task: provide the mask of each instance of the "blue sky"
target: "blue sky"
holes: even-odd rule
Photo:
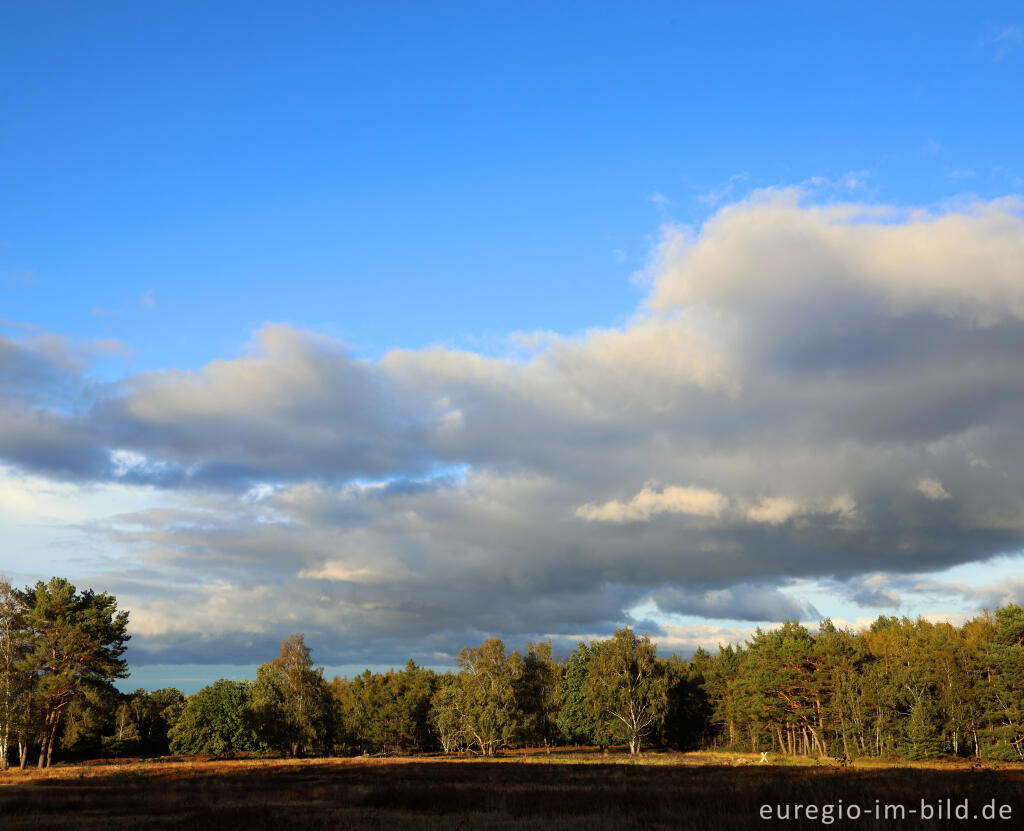
[[[1021,380],[1006,364],[1018,345],[1014,275],[1024,179],[1024,19],[1019,4],[639,4],[7,2],[0,41],[0,391],[5,392],[0,422],[0,569],[21,581],[63,570],[83,585],[112,584],[139,620],[138,666],[251,666],[259,649],[295,628],[315,632],[314,648],[332,667],[417,659],[440,665],[471,637],[602,634],[633,610],[639,619],[720,628],[726,637],[785,614],[963,613],[1015,595],[1015,560],[979,561],[1020,551],[1024,489],[996,460],[1018,441],[1004,422]],[[448,557],[460,558],[476,591],[559,585],[490,619],[445,619]],[[283,607],[243,622],[239,609],[283,581],[293,602],[392,610],[366,628],[321,610],[299,618]],[[886,389],[906,391],[906,405],[869,431],[862,413],[831,433],[805,413],[849,412]],[[524,482],[562,512],[520,529],[486,500],[530,513]],[[206,625],[202,647],[155,601],[169,596]],[[595,612],[545,618],[572,584]],[[837,454],[834,481],[794,462],[801,452]],[[834,384],[853,363],[872,381],[855,394]],[[961,388],[937,380],[941,364],[978,374]],[[971,342],[942,323],[955,316],[988,333]],[[633,570],[602,549],[609,540],[643,560]],[[869,342],[894,351],[891,368],[870,362]],[[507,621],[537,612],[545,628],[530,631]],[[697,636],[664,631],[663,641],[684,650]],[[814,276],[791,276],[830,245]],[[831,314],[845,340],[822,343]],[[922,242],[948,251],[935,262],[920,254]],[[683,376],[710,398],[676,390]],[[331,645],[358,636],[368,652]],[[723,319],[753,333],[741,344]],[[881,553],[850,566],[865,545]],[[713,549],[719,572],[697,563]],[[991,508],[970,502],[979,487]],[[769,465],[779,480],[750,473]],[[728,430],[735,457],[720,450]],[[776,394],[756,385],[777,377]],[[946,275],[944,261],[969,264]]]
[[[698,221],[715,206],[706,197],[733,198],[754,187],[857,176],[873,198],[919,206],[967,192],[989,197],[1019,190],[1022,56],[1019,5],[986,3],[983,14],[965,4],[778,4],[490,4],[60,3],[9,3],[2,45],[2,260],[4,316],[68,333],[119,336],[132,344],[134,369],[200,365],[215,356],[228,356],[267,318],[334,332],[361,355],[374,356],[391,347],[494,339],[518,329],[568,332],[621,322],[640,298],[628,278],[642,263],[661,220]],[[154,308],[139,305],[144,292],[152,292]]]

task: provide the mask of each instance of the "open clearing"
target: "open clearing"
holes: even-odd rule
[[[801,803],[858,805],[901,804],[909,811],[903,822],[863,816],[858,821],[836,821],[835,828],[1018,828],[1024,807],[1024,768],[976,768],[964,763],[896,767],[880,765],[847,767],[800,763],[757,765],[756,758],[703,753],[648,753],[637,763],[622,755],[579,752],[547,753],[510,753],[496,760],[445,757],[209,760],[193,758],[95,762],[57,765],[47,771],[10,771],[0,775],[0,824],[5,830],[57,828],[98,829],[297,829],[301,828],[526,829],[743,829],[782,825],[791,828],[822,828],[821,819],[768,823],[759,816],[760,805]],[[927,821],[916,816],[922,799],[934,804],[950,798],[954,803],[969,799],[973,810],[990,803],[1012,806],[1012,820]]]

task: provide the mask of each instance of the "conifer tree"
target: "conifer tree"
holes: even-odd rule
[[[120,657],[126,649],[128,612],[117,610],[116,598],[105,593],[96,594],[91,589],[79,593],[67,579],[55,578],[18,593],[30,639],[30,649],[21,664],[34,679],[35,687],[42,701],[44,724],[38,766],[46,768],[51,762],[62,715],[68,706],[88,693],[117,695],[111,682],[128,674],[126,662]]]
[[[986,719],[988,726],[984,733],[989,743],[989,754],[999,759],[1024,759],[1024,607],[1013,604],[995,611],[995,630],[987,650],[987,658],[990,668],[985,686]]]

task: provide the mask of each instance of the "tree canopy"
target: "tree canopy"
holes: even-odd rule
[[[50,765],[61,719],[67,707],[80,698],[114,692],[113,681],[128,675],[126,662],[121,657],[126,648],[128,613],[117,609],[116,597],[87,590],[80,592],[66,579],[54,577],[47,583],[37,582],[35,586],[15,593],[24,631],[25,653],[17,664],[27,673],[31,687],[42,703],[43,726],[38,767]]]

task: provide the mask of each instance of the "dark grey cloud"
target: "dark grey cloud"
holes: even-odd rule
[[[351,358],[338,343],[281,326],[268,326],[258,331],[253,353],[231,361],[210,363],[200,372],[152,372],[131,376],[115,386],[92,383],[85,372],[97,347],[48,336],[25,344],[0,338],[0,380],[7,405],[0,408],[0,457],[25,469],[90,481],[113,481],[169,487],[244,487],[257,481],[320,478],[337,479],[429,470],[436,461],[429,440],[437,415],[414,396],[382,378],[372,365]]]
[[[108,453],[88,420],[81,417],[102,386],[88,377],[85,371],[96,358],[127,353],[126,347],[114,341],[79,341],[21,326],[21,337],[13,338],[0,334],[0,459],[23,468],[58,477],[90,481],[104,476],[107,468]]]
[[[104,478],[109,468],[109,453],[88,431],[88,427],[76,419],[58,411],[42,409],[32,410],[8,407],[0,407],[0,458],[9,463],[29,470],[61,478],[69,478],[86,482]]]
[[[98,519],[79,528],[177,587],[170,593],[143,579],[124,586],[138,608],[136,652],[145,659],[210,660],[228,650],[258,650],[297,627],[335,643],[322,659],[342,663],[364,654],[443,654],[484,634],[564,639],[607,631],[650,601],[666,614],[739,621],[818,617],[793,579],[836,581],[855,604],[897,609],[903,579],[1021,549],[1024,538],[1024,361],[1024,228],[1019,205],[1007,200],[944,213],[914,214],[868,206],[803,207],[791,193],[772,193],[724,208],[696,234],[668,230],[651,263],[651,297],[626,326],[570,338],[538,334],[526,359],[503,359],[438,348],[393,352],[376,362],[356,360],[334,341],[279,325],[259,330],[251,353],[192,372],[145,373],[108,386],[89,384],[87,362],[18,341],[0,341],[0,381],[9,393],[0,407],[0,457],[21,469],[78,482],[156,487],[151,509]]]
[[[85,376],[84,371],[98,357],[128,354],[127,348],[119,342],[110,340],[76,340],[63,336],[39,331],[34,327],[20,326],[21,336],[16,339],[0,334],[0,388],[4,393],[4,405],[9,407],[15,404],[26,406],[72,408],[84,404],[95,384]]]
[[[702,590],[692,585],[671,587],[654,591],[650,596],[661,612],[704,618],[778,622],[793,619],[814,621],[822,617],[813,605],[783,592],[773,585],[754,585],[740,583],[724,588]]]

